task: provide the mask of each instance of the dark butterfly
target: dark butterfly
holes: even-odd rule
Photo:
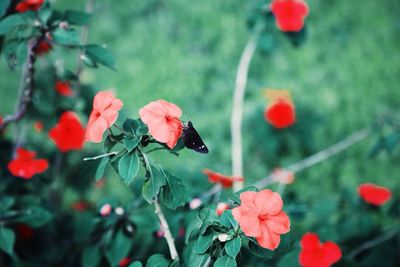
[[[207,147],[204,143],[200,136],[190,121],[183,123],[183,131],[182,138],[185,145],[188,149],[191,149],[203,154],[207,154],[209,151]]]

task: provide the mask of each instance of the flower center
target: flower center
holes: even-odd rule
[[[95,114],[96,117],[98,117],[102,114],[98,111],[96,111]]]

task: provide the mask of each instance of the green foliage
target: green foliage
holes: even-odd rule
[[[10,229],[0,226],[0,249],[7,253],[11,255],[13,254],[13,248],[15,240],[15,236],[14,232]]]
[[[138,174],[140,165],[139,164],[139,158],[136,152],[130,152],[121,157],[119,161],[119,163],[118,167],[119,173],[124,180],[125,183],[129,185],[134,179],[137,175]]]
[[[154,254],[156,255],[152,255],[148,260],[146,264],[146,267],[165,267],[169,266],[170,261],[166,259],[163,255],[159,254]]]
[[[90,24],[91,14],[77,10],[66,10],[64,20],[73,25],[81,25],[79,26]]]
[[[116,70],[116,61],[114,55],[107,49],[101,46],[97,45],[87,45],[85,46],[84,47],[85,55],[96,64],[100,64],[105,66],[114,70]]]

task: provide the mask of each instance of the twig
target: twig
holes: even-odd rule
[[[348,259],[351,259],[357,256],[357,255],[365,250],[369,249],[382,243],[392,238],[398,234],[400,229],[399,228],[395,228],[374,239],[368,241],[362,244],[358,247],[351,251],[347,256]]]
[[[154,204],[155,208],[155,212],[158,217],[160,221],[161,226],[164,233],[164,236],[167,242],[172,260],[178,259],[179,261],[179,256],[176,249],[175,245],[174,240],[170,231],[169,226],[162,211],[158,201],[155,201]]]
[[[345,139],[317,153],[313,155],[290,165],[284,169],[295,173],[299,172],[305,169],[315,165],[343,151],[355,144],[363,140],[368,137],[371,133],[371,128],[364,128],[354,133]],[[275,177],[273,173],[258,181],[255,186],[259,188],[262,188],[269,184],[271,180]],[[285,185],[280,186],[281,193],[284,191]]]
[[[241,127],[242,123],[243,111],[243,105],[248,74],[249,66],[252,58],[256,49],[258,35],[254,34],[250,39],[246,45],[241,57],[238,68],[236,77],[235,88],[233,99],[232,107],[231,126],[231,134],[232,142],[231,146],[232,168],[232,175],[238,177],[243,177],[243,166],[242,143]],[[240,190],[243,186],[243,182],[234,182],[233,186],[233,190],[236,191]]]
[[[92,157],[85,158],[82,160],[86,161],[95,160],[105,157],[116,155],[119,153],[117,152],[111,152],[109,153],[108,153]]]
[[[23,75],[27,77],[25,77],[25,88],[23,92],[20,97],[18,107],[14,114],[6,116],[5,117],[2,124],[0,126],[0,133],[10,124],[14,122],[17,122],[23,118],[30,103],[31,103],[34,90],[34,66],[36,59],[35,50],[36,48],[43,38],[44,37],[39,37],[39,38],[31,40],[28,45],[28,57],[26,65],[26,76],[24,71]]]

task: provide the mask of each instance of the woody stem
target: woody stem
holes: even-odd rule
[[[232,141],[231,145],[232,169],[232,176],[243,177],[242,133],[241,132],[244,99],[247,80],[250,63],[256,49],[258,37],[255,33],[250,39],[246,45],[242,53],[238,67],[236,78],[235,87],[233,98],[232,108],[231,123],[231,135]],[[233,187],[233,191],[239,191],[243,186],[243,182],[234,182]]]

